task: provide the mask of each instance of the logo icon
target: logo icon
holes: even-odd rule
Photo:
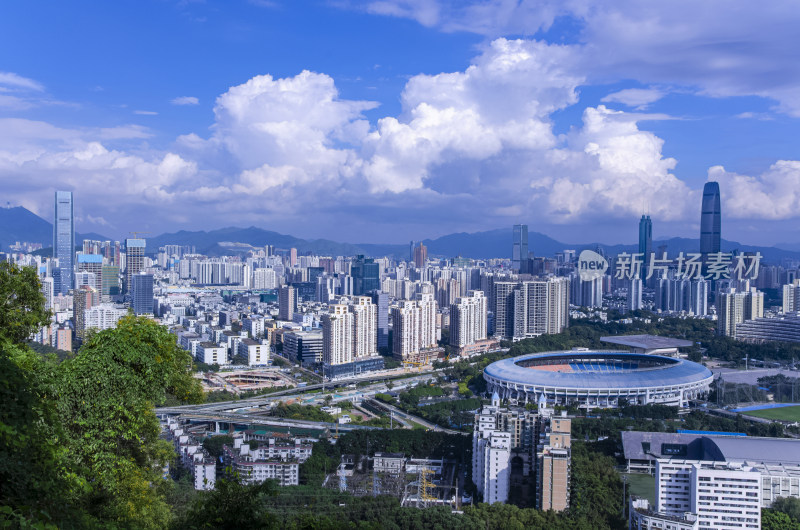
[[[578,262],[578,271],[581,281],[591,281],[604,275],[608,268],[608,262],[604,257],[596,252],[589,250],[583,250],[580,254]]]

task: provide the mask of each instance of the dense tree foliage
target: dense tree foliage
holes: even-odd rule
[[[7,338],[12,343],[20,344],[37,331],[49,320],[49,313],[45,308],[45,301],[40,291],[41,287],[35,268],[31,267],[21,268],[9,261],[0,261],[0,336]]]

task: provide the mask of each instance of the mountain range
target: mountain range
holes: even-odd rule
[[[166,244],[193,245],[200,254],[215,256],[247,252],[251,248],[271,245],[278,249],[297,248],[299,253],[312,252],[319,255],[355,255],[409,257],[408,244],[351,244],[322,239],[307,240],[255,227],[243,228],[230,227],[207,231],[181,231],[163,234],[147,239],[148,252],[152,253]],[[511,257],[511,227],[474,233],[456,233],[424,241],[430,256],[481,258]],[[52,224],[23,207],[0,208],[0,251],[19,241],[42,243],[45,248],[50,247],[52,239]],[[529,231],[529,249],[537,256],[551,256],[566,249],[577,250],[602,248],[606,255],[615,255],[621,252],[637,252],[637,244],[562,243],[542,233]],[[790,250],[782,248],[745,245],[732,241],[722,240],[722,251],[760,252],[766,261],[777,262],[785,258],[800,259],[800,247]],[[652,241],[654,251],[664,244],[671,256],[679,252],[698,252],[699,239],[676,238]],[[81,245],[84,239],[105,240],[112,239],[96,233],[77,233],[76,244]]]

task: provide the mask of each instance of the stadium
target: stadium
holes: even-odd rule
[[[616,351],[593,351],[582,349],[576,350],[523,355],[493,363],[483,371],[489,392],[497,392],[500,398],[515,400],[519,403],[538,403],[543,395],[548,406],[576,404],[583,409],[617,407],[621,399],[630,404],[658,404],[686,407],[689,401],[705,396],[713,379],[712,372],[700,364],[677,358]]]

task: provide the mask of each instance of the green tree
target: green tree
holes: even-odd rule
[[[21,343],[45,324],[49,322],[50,314],[45,308],[45,301],[40,291],[41,287],[36,271],[33,267],[20,268],[12,262],[2,261],[0,265],[0,336],[6,337],[13,343]]]
[[[263,483],[254,485],[242,485],[236,480],[220,479],[216,482],[214,490],[203,492],[199,495],[195,502],[187,511],[184,516],[176,521],[173,527],[179,529],[202,529],[206,528],[221,529],[235,529],[250,528],[269,529],[278,528],[276,518],[267,510],[265,499],[276,494],[274,481],[267,481]]]
[[[62,363],[59,368],[58,392],[58,411],[67,435],[66,442],[70,456],[92,488],[89,498],[89,511],[97,518],[122,527],[161,528],[167,525],[172,516],[164,499],[162,469],[174,456],[174,451],[168,442],[159,438],[160,426],[153,410],[153,406],[164,402],[168,394],[186,402],[202,402],[202,393],[199,384],[191,375],[191,360],[188,354],[177,346],[175,339],[165,328],[146,318],[129,315],[119,320],[117,328],[90,334],[77,356]]]
[[[792,497],[779,497],[772,503],[772,510],[778,511],[784,513],[796,522],[800,523],[800,498]]]

